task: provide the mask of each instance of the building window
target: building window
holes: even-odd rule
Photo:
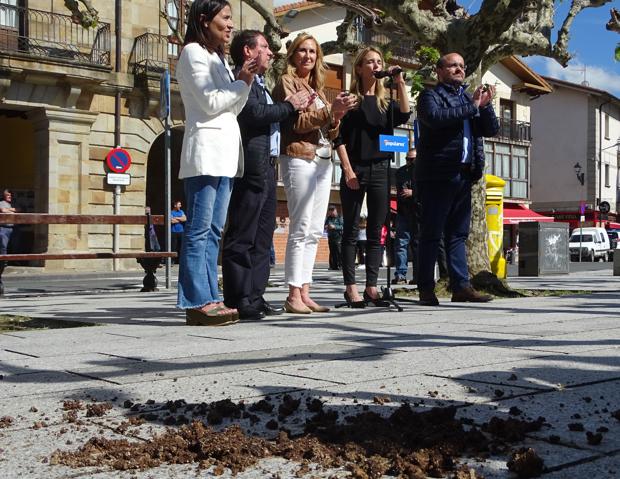
[[[605,178],[605,187],[610,187],[610,166],[609,164],[605,164],[605,169],[604,167],[605,174],[604,172]]]
[[[17,0],[3,0],[0,4],[0,26],[15,29],[17,28],[17,19],[18,13],[17,6]]]
[[[604,135],[606,139],[609,139],[610,137],[610,119],[609,114],[606,113],[604,116]]]
[[[486,173],[495,175],[505,180],[504,196],[510,198],[528,199],[528,147],[494,142],[486,140],[485,145]]]
[[[170,22],[167,26],[168,37],[172,38],[173,33],[174,33],[172,28],[178,29],[179,21],[179,12],[176,0],[168,0],[166,8],[167,13],[169,17],[169,22]],[[168,56],[174,58],[178,57],[179,50],[179,46],[177,44],[169,42],[168,45]]]

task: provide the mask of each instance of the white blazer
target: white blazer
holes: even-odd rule
[[[243,81],[231,81],[234,77],[229,65],[220,59],[217,53],[211,53],[196,43],[191,43],[183,48],[177,65],[176,74],[185,111],[186,123],[180,162],[179,179],[203,175],[233,177],[243,175],[243,151],[237,117],[246,103],[251,88]]]

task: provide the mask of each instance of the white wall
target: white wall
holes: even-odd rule
[[[580,200],[587,200],[587,188],[589,176],[594,172],[587,171],[588,99],[587,94],[560,86],[554,86],[554,92],[540,97],[531,102],[532,141],[531,150],[531,189],[530,193],[534,208],[559,207],[577,207]],[[586,175],[583,187],[579,182],[573,167],[578,161]]]

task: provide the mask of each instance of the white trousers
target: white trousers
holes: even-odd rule
[[[283,182],[287,199],[290,223],[285,259],[285,282],[297,288],[312,281],[312,273],[316,256],[318,244],[323,234],[325,218],[329,201],[331,187],[333,166],[331,161],[320,159],[310,160],[280,156],[280,163]]]

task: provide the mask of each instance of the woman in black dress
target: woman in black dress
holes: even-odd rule
[[[377,281],[381,256],[380,231],[388,213],[387,189],[388,179],[387,172],[392,153],[379,151],[379,136],[394,134],[389,124],[392,113],[395,126],[405,123],[410,115],[409,99],[402,73],[391,75],[398,92],[398,101],[392,101],[387,97],[383,79],[375,79],[375,73],[383,70],[384,63],[381,51],[369,46],[358,54],[353,65],[354,75],[349,92],[360,100],[360,107],[348,112],[341,121],[339,136],[335,139],[335,146],[341,162],[342,172],[340,191],[343,215],[342,266],[346,290],[344,296],[350,307],[363,307],[367,304],[384,305],[377,290]],[[366,256],[366,284],[362,299],[357,289],[355,275],[355,255],[361,208],[366,195],[368,208]],[[390,66],[387,70],[392,73],[398,66]]]

